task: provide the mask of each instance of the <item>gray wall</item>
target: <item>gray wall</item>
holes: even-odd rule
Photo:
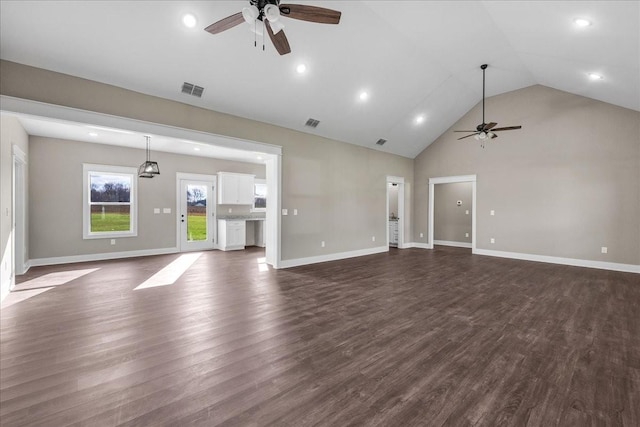
[[[434,189],[434,239],[444,241],[454,242],[471,243],[472,229],[472,185],[469,181],[459,183],[435,184]],[[457,201],[462,201],[462,205],[458,206]]]
[[[291,210],[298,209],[299,215],[282,217],[281,237],[282,241],[281,253],[284,260],[379,247],[379,242],[384,241],[387,232],[386,209],[386,176],[396,176],[405,178],[405,241],[411,241],[411,229],[413,160],[292,130],[154,97],[83,79],[0,60],[0,94],[146,121],[282,146],[282,207]],[[320,241],[326,241],[326,248],[321,248]],[[376,242],[372,242],[371,236],[376,236]]]
[[[415,206],[414,241],[426,242],[427,232],[429,177],[477,174],[477,247],[483,249],[628,264],[640,264],[640,112],[537,85],[486,99],[486,119],[498,122],[498,126],[522,125],[524,129],[503,132],[483,149],[472,137],[459,142],[451,130],[474,128],[481,120],[481,105],[476,106],[415,159]],[[608,254],[601,254],[601,246],[608,246]],[[420,231],[425,233],[424,239],[419,238]],[[490,210],[495,210],[495,216],[489,216]],[[495,244],[488,243],[493,236]]]
[[[264,165],[237,162],[159,152],[152,152],[153,160],[159,163],[161,174],[151,179],[138,179],[138,237],[116,238],[116,245],[110,245],[110,239],[82,239],[82,223],[83,163],[87,163],[137,167],[145,158],[144,150],[117,147],[106,145],[31,136],[29,141],[30,153],[29,178],[31,186],[29,196],[31,211],[29,226],[31,231],[30,248],[30,258],[33,259],[149,249],[176,248],[176,172],[214,175],[220,171],[248,173],[263,179],[265,172]],[[153,214],[153,208],[171,208],[171,214]],[[248,212],[248,207],[232,206],[235,213]]]
[[[12,268],[12,258],[11,235],[13,219],[13,206],[12,199],[13,195],[12,172],[13,165],[12,146],[16,144],[27,156],[27,162],[29,155],[28,138],[27,134],[17,119],[3,114],[0,118],[0,247],[1,251],[0,272],[0,301],[8,294],[9,290]],[[26,208],[28,213],[28,205]]]

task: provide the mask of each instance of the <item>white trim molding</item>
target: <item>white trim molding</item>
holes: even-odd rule
[[[169,247],[171,248],[166,248],[142,250],[103,253],[68,256],[62,257],[40,258],[30,260],[30,266],[42,266],[64,264],[84,262],[109,260],[116,259],[137,257],[169,254],[178,253],[178,247]]]
[[[410,242],[412,243],[408,243],[402,248],[412,248],[429,249],[433,249],[428,243],[418,242]]]
[[[437,177],[429,178],[429,185],[428,226],[428,241],[427,243],[430,247],[432,249],[434,245],[434,204],[435,200],[434,193],[436,184],[456,183],[465,182],[471,182],[472,186],[472,226],[471,245],[472,251],[475,251],[476,245],[476,230],[477,226],[476,219],[476,198],[477,188],[476,183],[477,179],[477,175],[463,175],[461,176]]]
[[[438,245],[455,247],[468,248],[472,248],[472,244],[469,242],[460,242],[450,241],[438,240],[434,240],[434,245]]]
[[[473,254],[489,256],[522,260],[548,263],[591,268],[633,273],[640,273],[640,265],[627,264],[568,258],[540,255],[519,253],[481,249],[474,249]]]
[[[352,251],[328,254],[310,257],[301,258],[286,260],[282,260],[278,268],[288,268],[312,264],[345,259],[387,252],[389,251],[389,246],[382,246]]]

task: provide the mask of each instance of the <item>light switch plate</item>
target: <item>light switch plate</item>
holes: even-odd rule
[[[288,214],[288,209],[282,209],[282,214],[283,216],[287,216]]]
[[[490,210],[490,215],[493,216],[495,215],[495,211],[494,210]]]
[[[171,208],[163,208],[163,213],[166,214],[170,214],[171,212]]]
[[[495,238],[491,238],[490,241],[491,244],[495,244]]]
[[[160,208],[154,208],[153,213],[156,214],[160,214]]]
[[[296,216],[294,215],[298,215],[298,210],[296,209],[293,210],[293,215]]]

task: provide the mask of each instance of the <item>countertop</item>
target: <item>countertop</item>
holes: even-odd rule
[[[265,220],[265,216],[264,214],[260,215],[241,215],[226,214],[222,215],[219,215],[217,219],[220,220],[248,220],[252,221],[261,220]]]

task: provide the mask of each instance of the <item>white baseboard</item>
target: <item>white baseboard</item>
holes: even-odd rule
[[[388,246],[382,246],[378,247],[359,250],[317,256],[294,259],[280,261],[278,268],[288,268],[324,262],[339,260],[356,257],[370,255],[379,253],[388,252],[389,250]]]
[[[616,271],[625,272],[640,273],[640,265],[626,264],[587,260],[557,257],[540,255],[509,252],[481,249],[476,249],[473,254],[530,261],[542,262],[565,265],[592,268]]]
[[[469,242],[458,242],[452,241],[434,240],[434,244],[437,245],[448,246],[466,248],[472,248],[472,244]]]
[[[403,248],[415,248],[428,249],[432,249],[432,246],[427,243],[415,242],[411,242],[404,245]]]
[[[30,266],[41,266],[63,264],[83,262],[108,260],[115,259],[136,257],[158,255],[177,253],[179,248],[173,247],[171,248],[166,248],[143,250],[116,252],[70,256],[32,259],[29,262]]]

